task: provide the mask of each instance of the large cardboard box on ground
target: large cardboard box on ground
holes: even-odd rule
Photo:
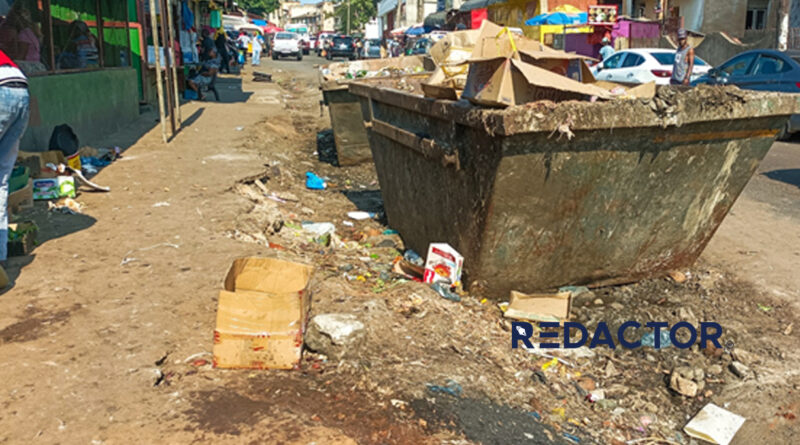
[[[55,165],[68,163],[62,152],[57,150],[52,150],[43,152],[30,152],[20,151],[18,155],[18,163],[22,163],[28,166],[31,171],[30,176],[33,178],[55,178],[59,173],[47,167],[48,162]],[[27,161],[30,159],[37,159],[38,163],[34,161]]]
[[[225,279],[224,287],[219,296],[216,328],[214,332],[214,366],[220,368],[273,369],[291,369],[299,365],[303,344],[303,339],[311,298],[308,285],[313,270],[312,266],[269,258],[241,258],[234,262]]]

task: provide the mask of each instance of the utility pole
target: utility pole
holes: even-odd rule
[[[346,34],[350,36],[351,16],[351,0],[347,0],[347,15],[346,30]]]
[[[790,1],[792,0],[781,0],[779,15],[778,40],[778,51],[785,51],[788,49],[789,29],[789,18],[791,6]]]
[[[401,13],[402,1],[404,0],[397,0],[397,5],[396,9],[395,18],[394,28],[396,29],[401,27]]]

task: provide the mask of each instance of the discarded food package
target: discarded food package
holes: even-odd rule
[[[435,283],[439,282],[451,285],[460,282],[464,259],[462,255],[447,243],[432,243],[429,247],[426,259],[424,273],[424,283]]]
[[[571,305],[571,299],[572,293],[568,291],[549,294],[525,294],[515,291],[511,291],[509,304],[504,313],[504,317],[520,320],[545,321],[562,321],[568,319]]]
[[[18,223],[8,223],[8,230],[7,255],[10,257],[27,255],[34,249],[36,242],[36,237],[38,233],[38,226],[32,221],[26,221]]]
[[[62,152],[58,150],[52,150],[43,152],[30,152],[20,151],[18,155],[18,163],[23,163],[31,168],[30,176],[33,178],[55,178],[59,173],[48,166],[48,164],[56,165],[68,163]],[[37,159],[39,162],[31,161],[28,159]]]
[[[73,176],[60,176],[53,178],[33,179],[33,200],[40,200],[57,199],[64,197],[74,198],[76,195],[76,188]]]
[[[735,435],[746,419],[743,417],[726,410],[710,402],[685,426],[684,430],[689,436],[716,444],[721,445],[728,445]]]
[[[303,335],[306,327],[311,298],[308,285],[313,269],[309,265],[268,258],[251,258],[236,259],[225,278],[224,289],[220,291],[213,351],[214,366],[218,368],[245,369],[291,369],[299,365],[303,344]]]

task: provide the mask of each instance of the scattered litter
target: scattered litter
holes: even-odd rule
[[[243,126],[238,126],[240,127],[236,127],[235,130],[238,131],[243,131],[245,127]]]
[[[395,230],[391,229],[385,229],[382,234],[385,235],[397,235],[399,232]]]
[[[429,391],[435,393],[445,393],[451,395],[455,397],[460,397],[463,391],[461,385],[454,381],[455,380],[448,379],[445,386],[430,384],[425,385]]]
[[[343,223],[342,224],[349,227],[353,227],[354,225],[354,223],[350,221],[345,220],[341,222]]]
[[[152,207],[169,207],[171,203],[164,201],[160,202],[158,202],[152,205]]]
[[[143,248],[131,250],[126,253],[121,262],[120,265],[123,266],[131,262],[138,261],[138,259],[129,256],[135,252],[138,252],[151,250],[155,248],[162,247],[166,247],[179,248],[179,245],[171,243],[161,243]]]
[[[461,297],[457,294],[451,291],[449,287],[445,284],[438,282],[431,284],[431,288],[444,298],[451,301],[457,302],[461,302]]]
[[[653,332],[647,332],[642,336],[641,341],[642,346],[648,346],[657,349],[662,349],[672,346],[668,330],[663,329],[659,331],[660,333],[660,344],[658,348],[655,347],[655,337]]]
[[[685,426],[684,431],[691,437],[711,442],[720,445],[728,445],[731,441],[746,419],[743,417],[726,410],[710,402]]]
[[[48,210],[62,213],[75,215],[81,213],[83,209],[83,205],[75,200],[71,198],[62,198],[56,202],[48,201]]]
[[[424,266],[425,261],[414,251],[409,249],[404,253],[403,258],[410,263],[415,266],[421,267]]]
[[[348,217],[355,220],[364,220],[372,218],[375,218],[377,215],[374,213],[367,212],[361,211],[352,211],[347,213]]]
[[[327,185],[325,181],[321,178],[312,172],[306,172],[306,188],[313,190],[322,190],[326,189]]]
[[[454,285],[460,282],[464,258],[453,248],[449,244],[443,243],[431,243],[429,247],[425,264],[424,277],[424,282],[429,283],[441,282],[450,285]]]
[[[335,232],[335,225],[326,221],[321,223],[302,223],[302,229],[304,231],[318,236],[322,236],[327,234],[331,234]]]

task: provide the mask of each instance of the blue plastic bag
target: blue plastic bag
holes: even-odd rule
[[[327,186],[324,180],[312,172],[306,172],[306,188],[313,190],[324,190]]]

